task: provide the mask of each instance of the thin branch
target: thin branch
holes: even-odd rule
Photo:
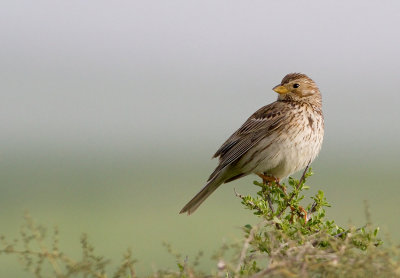
[[[268,201],[268,205],[273,215],[275,212],[271,198],[270,193],[270,184],[268,185],[264,184],[266,185],[263,185],[268,187],[263,187],[262,190],[263,193],[267,201]],[[279,183],[275,183],[279,186],[280,186]]]
[[[43,239],[38,227],[35,224],[32,218],[27,214],[26,213],[25,217],[27,224],[28,229],[30,229],[43,255],[46,255],[52,253],[48,251],[43,241]],[[60,267],[58,262],[57,261],[57,257],[50,256],[46,256],[53,269],[56,276],[57,277],[62,277],[62,275]]]
[[[184,260],[184,263],[179,277],[181,278],[184,277],[184,272],[186,271],[188,259],[188,256],[186,256]]]
[[[309,166],[311,162],[311,158],[306,167],[307,168],[305,168],[303,173],[299,181],[298,187],[297,190],[303,182],[304,182],[306,173],[307,173]]]
[[[260,227],[266,223],[266,221],[262,221],[251,229],[248,236],[245,241],[242,248],[237,266],[235,272],[237,273],[239,272],[242,265],[243,265],[246,258],[246,254],[251,242],[254,238],[254,236],[256,232]]]
[[[307,213],[307,220],[308,222],[311,218],[313,213],[316,212],[317,203],[315,202],[314,202],[311,207],[309,211]]]
[[[250,201],[245,201],[247,202],[254,208],[258,210],[259,212],[263,212],[262,211],[257,205]],[[238,193],[234,187],[234,192],[236,196],[240,198],[244,201],[244,196]]]
[[[277,214],[278,219],[284,212],[287,208],[294,197],[295,195],[295,191],[298,191],[302,183],[304,182],[307,171],[311,162],[311,160],[310,160],[307,165],[302,175],[296,188],[296,190],[293,190],[290,195],[289,199],[287,199],[286,203],[286,207],[282,209],[278,215]]]
[[[282,267],[281,263],[276,265],[268,268],[255,274],[249,277],[252,278],[258,278],[265,277],[269,274]]]
[[[339,237],[343,235],[344,234],[348,234],[346,233],[350,232],[350,230],[345,230],[347,231],[344,231],[340,233],[333,236],[334,237]],[[355,231],[357,232],[364,228],[365,228],[369,225],[367,224],[361,227],[356,229]]]
[[[244,196],[237,192],[235,188],[233,188],[234,192],[236,196],[242,199],[244,199]]]
[[[271,210],[272,214],[276,213],[275,212],[271,198],[269,194],[266,195],[268,196],[266,196],[270,210]]]

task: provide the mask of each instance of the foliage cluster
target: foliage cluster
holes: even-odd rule
[[[360,228],[341,228],[333,221],[326,218],[325,208],[329,206],[322,190],[313,196],[308,204],[302,208],[301,203],[305,202],[303,192],[309,188],[305,183],[312,172],[306,169],[299,181],[290,177],[287,184],[253,182],[260,187],[256,197],[237,194],[245,208],[261,219],[256,226],[247,225],[243,227],[243,239],[239,242],[223,245],[213,256],[216,268],[207,274],[199,270],[202,251],[193,260],[174,251],[170,244],[165,244],[167,251],[177,259],[177,269],[159,270],[147,277],[322,277],[400,277],[400,246],[384,245],[378,237],[379,228],[373,228],[367,213],[367,224]],[[135,260],[130,249],[125,253],[121,262],[110,276],[110,261],[104,257],[95,254],[93,246],[88,243],[87,236],[83,235],[81,239],[82,255],[81,259],[73,259],[64,254],[58,247],[58,230],[54,229],[53,235],[47,236],[45,228],[34,223],[30,217],[26,215],[19,239],[10,241],[3,237],[0,238],[1,242],[0,254],[17,256],[23,267],[35,277],[90,277],[103,278],[136,277],[134,269]]]

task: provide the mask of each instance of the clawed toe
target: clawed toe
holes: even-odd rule
[[[258,173],[257,174],[263,181],[263,183],[264,185],[269,184],[269,185],[273,182],[275,182],[275,186],[276,184],[286,195],[286,187],[280,184],[280,179],[266,174]]]
[[[279,178],[276,178],[272,176],[268,175],[264,173],[265,174],[259,173],[256,174],[263,180],[263,184],[269,184],[273,182],[275,182],[278,186],[279,184],[279,180],[280,182]]]

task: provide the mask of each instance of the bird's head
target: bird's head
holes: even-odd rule
[[[279,94],[278,99],[281,100],[299,100],[297,101],[306,100],[319,99],[321,98],[319,90],[315,82],[310,78],[306,75],[301,73],[290,73],[285,76],[282,80],[280,84],[274,87],[273,90]]]

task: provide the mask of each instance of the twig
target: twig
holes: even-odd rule
[[[275,212],[272,201],[269,194],[266,195],[268,196],[266,196],[270,210],[271,210],[272,214],[276,213]]]
[[[238,193],[235,188],[233,189],[236,196],[242,199],[244,198],[244,196]]]
[[[247,202],[254,208],[258,210],[259,212],[263,212],[262,211],[257,205],[250,201],[245,201]],[[244,196],[238,193],[234,187],[234,192],[236,196],[240,198],[244,201]]]
[[[305,168],[303,173],[299,181],[298,187],[297,189],[299,188],[302,182],[304,182],[305,176],[309,167],[309,166],[311,162],[311,160],[310,160],[307,165],[306,168]]]
[[[262,221],[250,230],[249,235],[246,239],[244,243],[242,248],[237,266],[235,272],[238,273],[245,260],[247,251],[250,245],[250,242],[254,239],[254,235],[259,228],[266,223],[266,221]]]
[[[287,199],[286,205],[288,205],[289,205],[292,200],[293,199],[295,195],[295,191],[298,191],[302,183],[304,182],[307,171],[311,162],[311,160],[310,160],[307,165],[302,175],[296,188],[296,190],[293,190],[290,195],[289,199]],[[283,208],[277,216],[278,218],[283,214],[287,207],[287,206],[284,208]]]
[[[309,211],[307,213],[307,220],[308,222],[311,218],[313,213],[316,212],[317,203],[315,202],[314,202],[311,207]]]
[[[184,273],[187,267],[188,256],[186,256],[184,260],[184,262],[179,278],[180,276],[180,278],[184,276]]]
[[[45,255],[50,254],[45,245],[41,234],[39,230],[35,224],[32,218],[26,213],[25,216],[26,222],[27,220],[27,225],[28,229],[30,229],[43,255],[46,256],[53,269],[56,276],[57,277],[61,277],[63,276],[58,262],[57,261],[57,257],[55,256],[47,256]]]
[[[340,233],[333,236],[334,237],[338,237],[342,236],[342,235],[347,233],[351,231],[349,230],[345,230],[347,231],[344,231]],[[364,228],[365,228],[369,225],[367,224],[361,227],[356,229],[355,231],[357,232]]]
[[[273,272],[278,269],[282,267],[282,265],[278,264],[276,265],[268,268],[255,274],[249,277],[252,278],[258,278],[265,277],[272,272]]]
[[[268,202],[268,205],[273,215],[275,212],[272,201],[270,195],[270,188],[268,183],[268,185],[264,184],[264,186],[267,186],[267,188],[265,187],[262,188],[262,191],[264,195]],[[277,185],[280,186],[279,183],[276,182]]]

